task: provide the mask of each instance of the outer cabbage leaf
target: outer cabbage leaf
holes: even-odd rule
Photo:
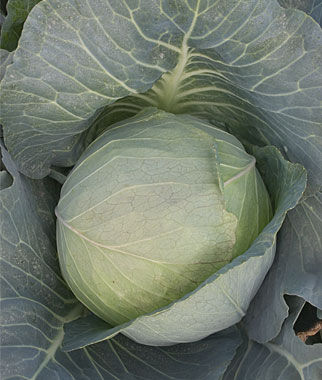
[[[251,338],[259,342],[266,342],[278,334],[288,309],[283,298],[284,294],[298,295],[317,307],[322,309],[322,258],[321,254],[322,250],[321,238],[322,234],[322,193],[318,192],[314,195],[303,199],[299,205],[287,215],[285,222],[279,236],[275,260],[261,288],[251,304],[245,323]],[[270,299],[269,305],[266,299]]]
[[[3,86],[4,119],[6,142],[21,171],[37,178],[46,175],[51,164],[69,165],[76,160],[81,149],[81,135],[101,113],[103,107],[131,94],[148,90],[165,71],[176,68],[163,87],[156,86],[151,93],[124,100],[109,110],[116,118],[136,112],[146,105],[157,105],[173,112],[186,112],[225,124],[238,137],[258,145],[273,144],[286,151],[289,159],[302,163],[308,170],[311,185],[316,189],[321,185],[322,174],[320,125],[321,115],[321,29],[311,18],[301,11],[283,8],[274,0],[230,0],[211,2],[205,0],[183,1],[124,1],[81,2],[45,0],[38,4],[29,15],[12,65],[6,76]],[[78,144],[78,152],[72,149]]]
[[[54,237],[52,228],[54,224],[53,207],[57,200],[58,188],[54,197],[48,192],[47,188],[55,189],[55,183],[50,180],[38,181],[37,186],[31,181],[19,175],[7,152],[3,149],[3,161],[13,178],[13,182],[7,182],[7,187],[2,188],[1,193],[1,323],[3,327],[1,335],[1,373],[3,378],[21,375],[25,376],[38,374],[50,364],[63,338],[63,323],[79,315],[80,306],[66,286],[59,273],[59,267],[55,247],[52,243]],[[47,227],[51,227],[51,233],[47,235]]]
[[[7,3],[7,14],[2,25],[1,29],[0,44],[1,48],[11,51],[15,50],[17,46],[20,37],[24,22],[32,8],[41,0],[9,0]]]
[[[55,220],[53,210],[59,195],[59,187],[52,179],[31,180],[18,173],[7,152],[3,149],[3,160],[10,174],[4,171],[0,171],[1,253],[1,366],[0,371],[2,380],[15,378],[72,380],[99,379],[113,380],[154,379],[159,380],[172,379],[193,380],[197,378],[203,380],[219,380],[234,356],[241,339],[238,330],[234,327],[195,343],[164,348],[142,346],[121,335],[106,342],[70,353],[61,352],[61,343],[63,336],[63,324],[80,315],[83,309],[66,286],[60,275],[53,239],[55,235]]]
[[[322,229],[321,215],[322,211],[321,204],[321,192],[317,191],[304,198],[296,208],[288,214],[279,236],[275,261],[258,294],[251,304],[245,321],[250,337],[259,342],[266,342],[275,337],[281,329],[283,321],[288,316],[288,309],[283,297],[284,294],[293,294],[301,296],[314,305],[321,307],[322,301],[320,292],[321,286],[322,270],[321,257],[322,247],[321,243]],[[280,4],[286,7],[301,9],[312,16],[321,26],[322,2],[311,0],[280,0]],[[272,301],[268,306],[267,301],[269,296]],[[317,138],[322,135],[319,131]]]
[[[132,19],[132,6],[137,14],[137,3],[128,5],[125,1],[116,3],[107,1],[97,2],[54,0],[41,2],[33,8],[26,21],[19,45],[14,56],[14,64],[4,80],[2,91],[3,111],[3,120],[6,144],[18,166],[23,172],[35,177],[42,177],[48,173],[50,164],[70,166],[76,161],[82,148],[81,133],[88,128],[99,112],[99,108],[131,93],[147,90],[159,78],[162,73],[174,66],[179,49],[169,42],[158,41],[163,33],[161,26],[174,36],[178,33],[174,24],[164,16],[153,33],[157,36],[146,37],[144,32],[148,25],[142,25],[143,31]],[[153,11],[154,6],[148,3],[148,8]],[[167,49],[167,59],[165,59],[165,49]]]
[[[0,81],[3,79],[7,66],[12,63],[12,61],[13,53],[8,52],[7,50],[1,49],[0,50]]]
[[[322,28],[322,1],[320,0],[315,0],[313,4],[312,10],[311,10],[310,14],[319,24]]]
[[[234,360],[224,375],[223,380],[232,380],[259,379],[296,380],[317,380],[321,379],[322,371],[322,344],[318,344],[311,346],[304,344],[295,334],[293,328],[294,323],[300,312],[305,301],[296,297],[288,297],[289,315],[284,322],[281,330],[277,337],[271,341],[263,344],[257,343],[251,340],[244,333],[244,343],[239,349]]]
[[[82,369],[90,379],[121,379],[128,380],[140,379],[148,380],[152,379],[159,380],[173,379],[180,380],[220,380],[228,366],[241,342],[241,337],[237,328],[233,327],[197,342],[177,345],[169,347],[151,347],[138,344],[125,337],[120,335],[106,342],[102,342],[84,349],[71,352],[67,354],[70,358],[81,369],[72,377],[62,376],[62,380],[74,378],[78,380]]]
[[[319,24],[321,27],[322,25],[322,1],[320,0],[278,0],[281,6],[282,6],[286,8],[296,8],[305,12],[315,19]]]

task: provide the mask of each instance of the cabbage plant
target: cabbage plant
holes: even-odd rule
[[[322,304],[321,107],[322,50],[321,15],[322,3],[318,0],[96,0],[49,0],[35,1],[9,0],[1,22],[1,120],[3,131],[0,180],[1,212],[1,379],[194,379],[207,380],[292,379],[320,380],[322,368],[321,317]]]

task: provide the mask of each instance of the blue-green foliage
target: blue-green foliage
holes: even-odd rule
[[[100,0],[48,0],[38,1],[8,0],[8,16],[1,16],[1,120],[3,131],[2,158],[0,177],[1,317],[1,379],[136,379],[247,380],[264,378],[270,380],[320,380],[322,371],[322,343],[318,336],[315,345],[306,345],[294,334],[293,327],[306,301],[322,311],[322,196],[322,63],[321,0]],[[144,112],[147,107],[159,108],[174,115],[187,114],[236,136],[256,160],[256,165],[267,188],[273,208],[273,217],[248,250],[208,277],[198,288],[158,311],[114,327],[93,315],[77,300],[62,277],[56,251],[54,210],[60,196],[60,186],[52,177],[62,181],[91,142],[114,124]],[[154,336],[166,331],[157,342]]]

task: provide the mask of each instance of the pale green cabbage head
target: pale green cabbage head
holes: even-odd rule
[[[270,200],[263,182],[255,166],[255,158],[247,154],[241,143],[233,136],[207,123],[193,117],[184,115],[174,115],[161,111],[150,109],[109,129],[88,148],[64,184],[56,213],[58,217],[58,248],[63,275],[76,296],[92,311],[106,321],[115,326],[169,304],[193,290],[206,279],[246,250],[271,218]]]

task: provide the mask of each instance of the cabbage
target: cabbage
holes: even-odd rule
[[[1,379],[199,380],[295,380],[321,380],[322,257],[322,153],[321,134],[322,0],[7,0],[0,6],[0,84],[1,108],[0,144],[1,152],[0,175]]]
[[[57,229],[58,249],[62,273],[73,292],[95,314],[113,325],[118,325],[171,303],[193,290],[211,275],[246,251],[271,218],[271,206],[266,188],[255,166],[255,158],[246,153],[241,143],[233,136],[207,123],[190,116],[176,115],[152,109],[114,126],[98,138],[84,153],[64,184],[56,213],[58,220]]]

